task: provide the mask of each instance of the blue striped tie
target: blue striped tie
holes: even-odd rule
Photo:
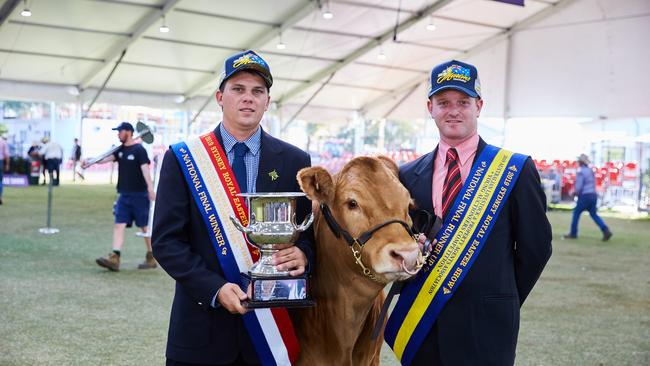
[[[240,189],[241,193],[248,193],[247,180],[247,171],[244,158],[249,149],[245,143],[241,142],[237,142],[234,146],[234,153],[235,155],[232,166],[234,174]]]

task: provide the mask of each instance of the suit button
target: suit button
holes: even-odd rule
[[[200,306],[203,306],[203,303],[202,302],[198,302],[199,307]]]

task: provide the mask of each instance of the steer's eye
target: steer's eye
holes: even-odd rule
[[[358,208],[358,203],[353,199],[350,200],[346,202],[348,209],[352,210]]]

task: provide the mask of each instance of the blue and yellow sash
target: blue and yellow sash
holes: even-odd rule
[[[442,309],[461,283],[485,243],[502,207],[513,187],[525,162],[527,156],[510,152],[488,144],[479,155],[436,237],[437,242],[424,268],[415,279],[407,283],[402,290],[398,301],[388,320],[384,334],[385,339],[403,365],[409,365]]]
[[[247,272],[260,254],[247,243],[243,234],[235,228],[228,218],[232,215],[239,218],[243,225],[248,224],[248,214],[244,203],[237,195],[240,191],[226,155],[214,134],[209,133],[187,143],[183,142],[176,144],[171,147],[179,163],[198,209],[202,216],[225,277],[231,283],[241,283],[241,272]],[[295,364],[299,355],[300,349],[292,324],[286,309],[282,308],[258,309],[249,312],[243,316],[244,323],[262,365],[288,365]]]

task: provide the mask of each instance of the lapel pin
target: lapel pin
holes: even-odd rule
[[[275,171],[277,170],[274,170],[268,173],[268,174],[272,181],[275,181],[279,176],[277,172]]]

